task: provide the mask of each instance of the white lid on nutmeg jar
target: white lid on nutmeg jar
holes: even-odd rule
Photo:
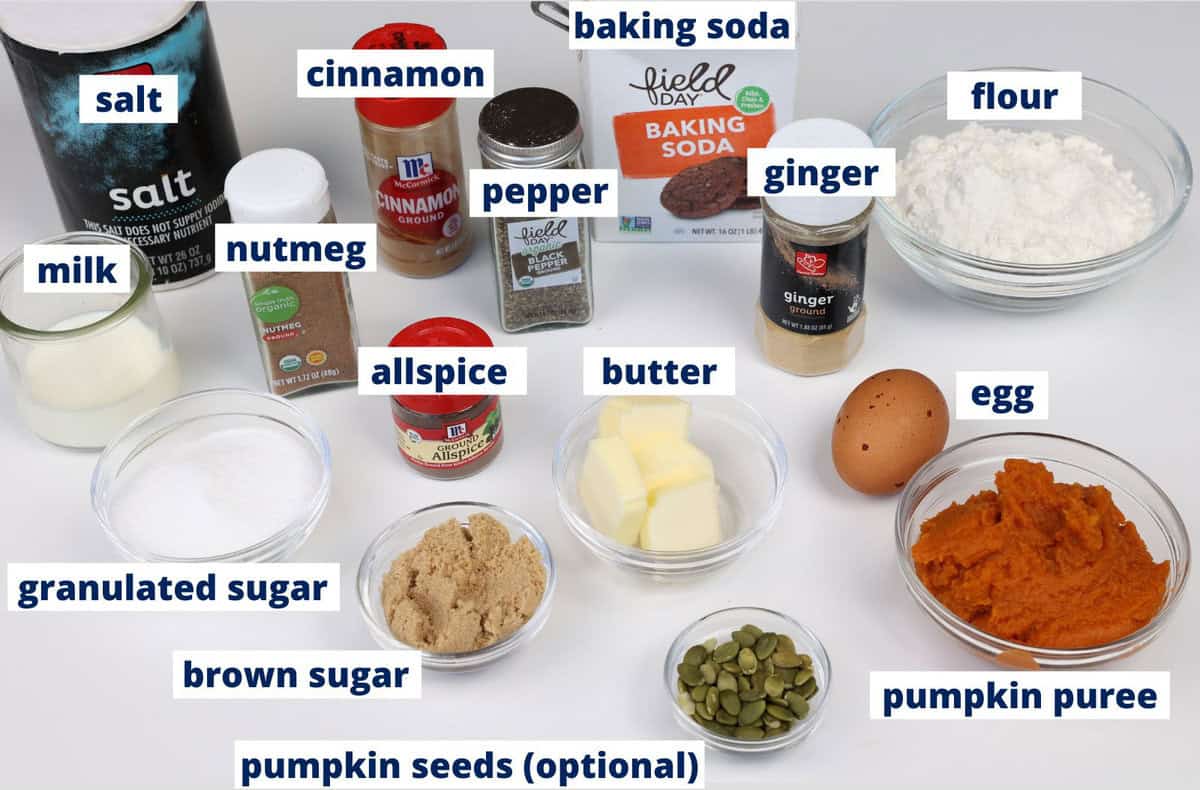
[[[246,156],[231,168],[226,178],[224,191],[233,221],[240,223],[319,223],[328,215],[331,209],[329,186],[324,169],[316,158],[300,150],[287,148],[264,149]]]
[[[870,206],[872,198],[868,196],[823,195],[810,197],[765,196],[764,200],[772,211],[789,221],[802,225],[819,227],[839,224],[855,218]],[[766,148],[873,148],[874,144],[866,132],[847,122],[830,118],[814,118],[795,121],[777,129],[768,142]]]

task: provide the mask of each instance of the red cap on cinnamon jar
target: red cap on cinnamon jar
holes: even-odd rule
[[[365,97],[355,99],[356,108],[361,116],[376,124],[393,127],[416,126],[432,121],[447,111],[455,103],[453,98],[426,97],[416,98],[385,98]],[[354,49],[446,49],[445,41],[431,26],[413,23],[390,23],[366,33],[354,44]]]

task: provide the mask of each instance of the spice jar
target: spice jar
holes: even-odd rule
[[[863,299],[868,227],[874,201],[871,197],[824,196],[816,197],[789,197],[767,196],[762,199],[764,220],[760,297],[756,318],[756,336],[769,364],[797,375],[820,375],[842,370],[862,347],[867,313]],[[871,138],[855,126],[835,119],[811,119],[794,122],[778,130],[768,142],[768,148],[872,148]]]
[[[485,468],[500,451],[503,437],[499,397],[474,395],[397,395],[392,397],[392,410],[399,451],[408,463],[423,474],[436,479],[451,480],[469,476]],[[466,320],[450,317],[434,317],[412,324],[395,335],[388,345],[392,347],[488,347],[493,345],[491,338],[483,329]]]
[[[356,98],[355,103],[359,119],[369,188],[375,208],[379,256],[398,273],[413,277],[431,277],[450,272],[469,256],[472,236],[462,206],[465,183],[454,98]],[[372,30],[357,41],[354,49],[446,49],[445,41],[433,28],[420,24],[395,23]]]
[[[585,324],[592,320],[593,298],[589,235],[586,219],[573,217],[530,219],[491,218],[491,245],[496,266],[500,320],[503,330],[516,332],[533,328]],[[550,89],[529,87],[508,91],[490,100],[480,112],[478,142],[483,165],[487,168],[514,169],[541,168],[575,169],[584,167],[581,149],[583,135],[578,108],[566,95]]]
[[[348,275],[343,272],[247,272],[241,275],[269,388],[274,395],[288,396],[317,387],[354,384],[357,380],[357,331]],[[244,158],[229,171],[224,186],[233,221],[242,223],[336,223],[325,172],[319,161],[301,150],[281,148],[261,150]]]
[[[102,448],[131,421],[180,393],[182,379],[180,366],[151,291],[153,271],[145,253],[117,236],[79,231],[41,240],[39,244],[121,245],[130,248],[131,282],[128,293],[25,292],[23,278],[23,247],[0,262],[0,344],[4,349],[16,406],[33,432],[50,442],[71,447]]]

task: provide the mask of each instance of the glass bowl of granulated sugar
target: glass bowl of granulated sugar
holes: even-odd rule
[[[868,131],[876,146],[897,149],[896,196],[878,200],[879,229],[898,254],[921,278],[954,298],[994,308],[1025,311],[1057,309],[1080,296],[1115,283],[1155,255],[1167,244],[1189,199],[1193,177],[1190,155],[1178,132],[1146,105],[1111,85],[1083,78],[1082,120],[968,122],[947,120],[946,79],[943,75],[894,100],[879,113]]]
[[[315,527],[328,501],[331,481],[331,455],[325,435],[311,417],[281,397],[237,389],[218,389],[197,392],[170,400],[133,422],[101,453],[92,478],[92,506],[103,528],[122,554],[134,560],[165,562],[224,562],[281,560],[298,548]]]

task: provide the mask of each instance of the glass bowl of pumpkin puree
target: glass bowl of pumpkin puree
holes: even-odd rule
[[[980,437],[948,448],[925,464],[909,481],[898,503],[895,525],[899,563],[909,592],[935,623],[972,651],[1011,668],[1081,668],[1123,658],[1149,644],[1165,626],[1185,587],[1190,563],[1190,542],[1184,522],[1166,494],[1139,469],[1113,453],[1068,437],[1034,433],[1005,433]]]

